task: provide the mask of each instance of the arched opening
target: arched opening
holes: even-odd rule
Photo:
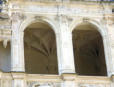
[[[3,46],[3,42],[0,42],[0,71],[6,72],[10,72],[11,68],[11,51],[10,42],[8,42],[6,47]]]
[[[56,40],[55,34],[53,30],[48,24],[40,22],[35,22],[37,23],[34,23],[30,25],[25,29],[24,34],[24,48],[25,64],[25,71],[26,73],[35,74],[58,74],[58,68],[57,57]]]
[[[98,76],[106,76],[107,74],[106,64],[105,59],[104,51],[103,40],[101,34],[98,32],[97,27],[96,27],[93,25],[89,23],[83,23],[79,25],[73,30],[72,35],[73,33],[73,46],[74,54],[75,62],[75,66],[77,74],[82,75]]]

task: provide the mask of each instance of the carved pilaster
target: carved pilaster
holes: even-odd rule
[[[12,12],[11,18],[12,22],[17,22],[22,21],[27,18],[26,17],[24,14],[23,14],[19,12],[14,12],[13,14]]]
[[[59,72],[60,74],[65,73],[75,73],[74,62],[73,52],[72,41],[72,34],[68,28],[69,28],[68,25],[68,21],[67,16],[65,16],[61,15],[60,17],[59,15],[59,20],[60,30],[59,34],[60,32],[59,36],[60,35],[58,39],[59,39],[59,44],[60,52],[59,63],[60,61],[59,65],[60,63],[59,68]]]
[[[22,22],[22,16],[19,15],[21,14],[16,13],[14,14],[12,14],[12,31],[11,46],[11,71],[18,72],[24,72],[25,71],[24,66],[24,56],[23,49],[24,51],[23,44],[23,32],[22,32],[19,30],[21,22]]]

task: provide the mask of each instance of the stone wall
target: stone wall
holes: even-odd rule
[[[72,2],[40,2],[35,2],[19,0],[15,1],[16,0],[12,0],[7,3],[6,3],[5,7],[2,12],[0,18],[0,41],[2,41],[4,47],[10,47],[7,44],[9,40],[11,43],[11,58],[7,58],[9,54],[6,49],[1,47],[0,51],[3,51],[2,49],[6,50],[6,55],[7,61],[5,59],[2,55],[4,55],[5,52],[2,53],[1,57],[0,64],[4,65],[5,66],[0,66],[1,70],[7,72],[5,71],[10,71],[9,73],[5,73],[1,72],[0,75],[0,87],[113,87],[114,85],[113,78],[114,80],[113,74],[114,76],[114,37],[114,28],[113,30],[114,25],[113,21],[114,21],[112,9],[113,9],[114,4],[112,3],[86,2],[76,2],[78,1]],[[58,70],[59,74],[58,75],[34,74],[26,74],[25,66],[24,49],[24,38],[25,30],[28,26],[37,22],[44,23],[50,26],[53,31],[54,31],[56,40],[57,55],[58,65]],[[78,74],[76,70],[75,69],[74,58],[73,49],[72,32],[75,28],[83,23],[87,23],[91,26],[94,26],[101,35],[103,42],[105,59],[106,63],[107,72],[107,76],[86,76],[76,75]],[[34,25],[32,28],[35,27]],[[6,61],[4,62],[1,61]]]

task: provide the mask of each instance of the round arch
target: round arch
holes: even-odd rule
[[[44,23],[48,25],[52,28],[56,35],[57,31],[57,25],[56,27],[54,21],[51,20],[51,19],[43,17],[44,18],[40,17],[42,18],[38,17],[39,18],[35,17],[31,17],[29,18],[28,18],[21,23],[19,30],[22,32],[26,29],[26,27],[30,25],[31,24],[38,22],[40,22]]]
[[[71,32],[75,29],[76,29],[77,26],[81,25],[81,24],[86,22],[87,23],[88,23],[96,28],[97,30],[100,34],[102,38],[104,47],[105,60],[106,60],[107,74],[109,76],[111,76],[112,70],[111,72],[112,68],[112,64],[111,60],[112,60],[111,56],[111,52],[110,47],[108,35],[106,27],[102,26],[102,24],[94,20],[89,20],[91,19],[87,20],[79,19],[78,21],[76,20],[73,21],[70,27]],[[110,65],[111,65],[111,66],[110,67]]]
[[[26,32],[24,31],[28,26],[30,26],[31,24],[34,24],[34,23],[42,23],[42,24],[45,24],[48,26],[54,31],[55,37],[56,38],[57,34],[56,33],[57,33],[57,30],[56,27],[54,23],[52,23],[53,21],[47,18],[44,18],[44,17],[43,18],[42,17],[40,18],[40,17],[31,17],[26,19],[26,20],[21,23],[19,30],[21,32],[23,33],[23,32]],[[22,37],[24,39],[24,33]],[[56,44],[57,44],[57,39],[55,39],[56,40]],[[57,53],[58,53],[58,49],[57,49]],[[24,55],[24,52],[23,52],[23,55]],[[24,42],[24,41],[23,41]],[[23,43],[24,44],[24,43]],[[24,48],[24,47],[23,47]],[[57,60],[58,60],[58,59]]]

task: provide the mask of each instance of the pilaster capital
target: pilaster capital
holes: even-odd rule
[[[68,16],[66,15],[61,14],[60,16],[59,14],[59,17],[61,22],[66,23],[68,20]]]
[[[11,18],[12,22],[24,21],[22,20],[26,19],[26,16],[23,14],[19,12],[15,12],[11,14]]]
[[[70,21],[73,21],[73,18],[63,14],[60,14],[56,16],[55,19],[55,20],[60,22],[61,23],[66,23]]]

